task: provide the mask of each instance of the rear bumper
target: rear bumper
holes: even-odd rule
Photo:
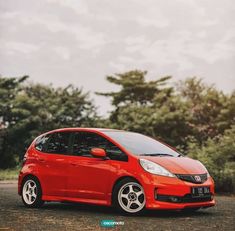
[[[23,177],[23,173],[20,171],[18,178],[18,195],[21,195],[21,188]]]
[[[146,182],[146,179],[142,184],[145,190],[146,202],[146,208],[151,209],[168,209],[179,210],[187,208],[193,208],[204,207],[202,208],[210,207],[215,205],[214,194],[214,183],[211,177],[208,178],[207,181],[201,184],[196,184],[184,181],[177,178],[166,177],[162,176],[152,175],[150,180]],[[210,194],[204,197],[200,198],[193,198],[191,194],[191,187],[201,187],[206,186],[210,188]],[[173,196],[176,200],[171,200]]]

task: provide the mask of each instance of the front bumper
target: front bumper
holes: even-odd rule
[[[187,208],[193,208],[204,207],[202,208],[210,207],[215,205],[214,194],[214,183],[212,178],[210,176],[203,184],[196,184],[180,180],[181,179],[168,177],[163,176],[151,175],[151,177],[144,177],[144,180],[142,184],[144,188],[145,192],[146,200],[146,208],[151,209],[172,209],[179,210]],[[206,195],[203,197],[193,198],[191,194],[191,187],[203,187],[206,186],[210,188],[210,194]]]

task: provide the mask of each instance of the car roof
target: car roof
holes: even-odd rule
[[[105,128],[92,128],[76,127],[72,127],[70,128],[62,128],[53,130],[48,133],[55,132],[71,131],[86,131],[101,132],[110,132],[108,131],[116,132],[120,132],[124,130],[113,129]]]

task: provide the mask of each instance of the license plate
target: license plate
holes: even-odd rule
[[[192,187],[191,190],[192,197],[202,197],[209,194],[210,192],[210,187]]]

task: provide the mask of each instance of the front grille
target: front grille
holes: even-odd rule
[[[193,174],[195,175],[189,174],[191,175],[187,174],[175,174],[178,178],[184,181],[190,182],[192,183],[199,184],[204,183],[207,179],[207,173],[203,174]]]
[[[157,194],[155,199],[159,201],[175,203],[190,203],[205,202],[213,200],[212,194],[208,194],[201,197],[192,197],[192,195],[190,194],[186,194],[186,195],[182,197],[178,196],[165,195]]]

